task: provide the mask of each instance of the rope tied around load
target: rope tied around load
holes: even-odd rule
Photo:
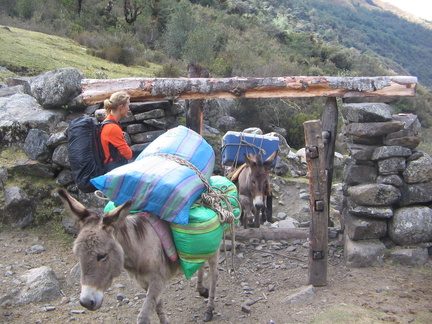
[[[234,146],[237,148],[233,163],[234,166],[237,166],[240,154],[242,147],[247,147],[245,152],[248,152],[247,148],[250,148],[254,154],[255,155],[266,155],[267,153],[263,146],[264,145],[264,141],[258,137],[254,136],[259,134],[241,132],[240,134],[239,143],[225,143],[221,149],[222,153],[229,146]],[[245,134],[249,135],[253,135],[253,142],[251,143],[246,140],[245,135]],[[256,139],[257,142],[260,141],[258,145],[254,144]]]
[[[178,156],[162,153],[156,153],[154,155],[163,157],[172,160],[177,163],[188,167],[195,171],[205,186],[206,190],[201,196],[201,201],[203,205],[213,210],[218,214],[220,222],[223,223],[234,224],[236,217],[234,216],[233,209],[229,200],[229,197],[238,200],[234,197],[229,196],[225,194],[225,190],[221,188],[212,187],[208,182],[206,178],[203,173],[190,162]],[[226,203],[224,208],[222,202]]]
[[[229,198],[235,199],[240,209],[241,207],[240,203],[237,198],[230,196],[226,194],[227,187],[223,187],[219,188],[211,186],[202,172],[198,169],[190,162],[178,156],[164,153],[157,153],[153,155],[164,157],[177,163],[188,167],[195,171],[205,186],[206,190],[201,196],[200,200],[198,203],[215,211],[221,223],[225,223],[229,224],[229,231],[231,236],[232,248],[231,258],[232,270],[236,273],[234,269],[235,242],[235,220],[239,218],[241,214],[241,209],[238,217],[234,217],[233,209]],[[224,230],[223,238],[223,242],[225,253],[226,255],[225,232]],[[225,205],[225,208],[222,203],[222,201]]]

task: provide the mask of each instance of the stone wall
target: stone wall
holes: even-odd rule
[[[15,151],[13,147],[21,147],[26,157],[20,159],[12,165],[0,165],[0,187],[3,191],[0,195],[0,202],[3,202],[1,222],[17,227],[24,227],[34,222],[36,216],[53,194],[51,189],[43,190],[37,189],[31,183],[32,179],[42,179],[48,188],[50,183],[53,190],[57,186],[64,187],[70,192],[75,194],[79,200],[95,207],[102,207],[106,202],[96,198],[91,194],[85,194],[78,191],[72,176],[67,150],[67,129],[71,120],[82,115],[92,116],[101,122],[105,117],[105,111],[101,105],[86,106],[80,97],[80,81],[84,75],[75,69],[67,68],[53,71],[31,78],[11,78],[6,80],[6,84],[0,84],[0,149],[11,148],[3,156]],[[132,102],[127,117],[119,121],[126,139],[136,157],[150,142],[170,128],[178,125],[178,117],[183,115],[184,109],[182,104],[169,101],[155,101],[151,102]],[[25,180],[25,183],[20,183],[21,187],[4,187],[8,180],[13,179],[16,174]]]
[[[155,101],[151,102],[132,102],[127,117],[121,119],[120,124],[124,132],[126,140],[131,148],[135,156],[141,152],[148,145],[155,139],[162,134],[168,129],[178,125],[177,117],[183,113],[183,108],[181,104],[168,101]],[[87,109],[87,113],[91,113],[99,121],[103,121],[106,117],[105,109],[101,108],[98,104],[97,106],[92,106]],[[92,113],[95,108],[97,109]]]
[[[342,214],[344,224],[345,246],[345,256],[348,265],[360,267],[375,265],[387,255],[399,261],[404,255],[416,264],[425,264],[429,259],[428,249],[432,240],[432,209],[429,207],[432,201],[432,161],[429,155],[416,149],[422,138],[418,136],[421,125],[416,115],[408,114],[396,114],[391,106],[385,103],[343,103],[342,114],[344,122],[343,130],[350,156],[344,171],[344,198]],[[413,252],[417,258],[413,260]]]
[[[342,106],[343,128],[350,155],[344,171],[344,194],[342,213],[346,260],[349,266],[370,266],[381,261],[387,253],[396,260],[408,264],[424,264],[429,258],[428,251],[432,237],[432,162],[428,155],[415,149],[420,142],[419,132],[420,124],[416,115],[396,115],[392,107],[385,103],[346,103]],[[35,177],[47,183],[52,183],[52,189],[59,186],[64,187],[86,205],[102,206],[106,203],[93,195],[79,192],[73,181],[67,154],[67,130],[70,120],[85,114],[103,120],[105,113],[100,105],[86,107],[80,97],[80,81],[83,75],[74,69],[67,68],[52,71],[34,78],[11,78],[6,85],[0,84],[0,146],[2,150],[16,146],[22,147],[26,156],[15,164],[0,167],[0,198],[3,221],[14,226],[23,227],[32,223],[39,208],[45,208],[46,202],[52,195],[50,188],[37,188],[32,182]],[[135,155],[139,154],[152,140],[169,128],[177,125],[178,116],[183,116],[183,104],[166,101],[144,103],[132,103],[130,113],[121,122],[126,137]],[[228,110],[228,101],[221,102],[213,100],[211,111],[217,111],[222,115],[206,113],[209,125],[219,124],[223,116]],[[29,180],[24,187],[5,187],[6,181],[18,174]],[[296,166],[290,165],[279,172],[277,167],[275,172],[278,176],[290,169],[293,177],[302,170],[295,172]],[[220,129],[230,129],[230,122]],[[287,144],[286,156],[291,153]],[[211,128],[205,127],[204,134]],[[211,145],[219,147],[219,142]],[[302,212],[305,218],[308,212]],[[10,149],[8,155],[15,150]],[[60,89],[57,84],[63,85]]]

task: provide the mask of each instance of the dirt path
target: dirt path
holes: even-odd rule
[[[229,264],[221,262],[214,323],[381,323],[385,321],[396,323],[432,323],[432,264],[417,268],[385,264],[381,267],[358,269],[344,267],[342,247],[330,246],[330,253],[327,286],[315,288],[311,296],[304,294],[292,304],[286,300],[298,290],[307,287],[308,269],[308,253],[307,242],[300,240],[278,242],[254,242],[238,245],[235,261],[236,276],[229,276],[226,271]],[[79,284],[69,277],[70,269],[78,262],[72,253],[70,243],[48,231],[20,231],[2,230],[0,234],[0,273],[2,277],[0,292],[0,323],[66,323],[76,321],[80,323],[134,323],[143,298],[142,290],[123,272],[106,294],[102,308],[94,313],[79,306]],[[165,305],[171,322],[180,324],[202,322],[206,302],[194,291],[195,279],[187,280],[182,276],[174,279],[165,292]],[[27,270],[42,266],[51,267],[57,275],[64,297],[48,302],[24,305],[11,305],[5,296],[16,296],[22,288],[22,276]],[[42,245],[46,251],[38,254],[25,253],[34,245]],[[248,300],[251,305],[242,308]],[[221,259],[226,257],[222,252]]]

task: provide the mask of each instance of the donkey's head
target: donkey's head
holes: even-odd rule
[[[81,270],[81,289],[80,304],[90,310],[97,310],[102,304],[104,291],[112,284],[113,278],[120,275],[123,269],[124,255],[122,248],[116,239],[116,232],[121,228],[124,223],[125,218],[129,212],[133,202],[129,201],[104,215],[98,211],[85,208],[82,204],[69,195],[67,191],[59,188],[58,193],[69,213],[72,217],[79,221],[81,228],[79,233],[74,243],[73,251],[79,258]]]
[[[247,183],[245,189],[246,189],[253,202],[254,207],[259,210],[264,207],[265,201],[265,197],[270,194],[270,184],[268,172],[270,169],[272,164],[278,153],[277,149],[272,155],[270,155],[263,163],[261,155],[251,155],[253,154],[244,155],[246,166],[247,164],[247,172],[243,173],[246,178],[241,182]]]

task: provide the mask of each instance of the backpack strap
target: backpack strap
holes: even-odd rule
[[[117,147],[116,148],[113,144],[109,143],[109,160],[111,157],[113,161],[108,161],[105,165],[106,172],[107,172],[119,166],[123,165],[127,163],[127,159],[122,155],[120,153]],[[101,132],[104,125],[109,124],[116,124],[120,127],[119,123],[113,120],[109,119],[101,123]],[[103,156],[103,161],[105,160],[105,156]],[[104,153],[102,148],[102,154]]]
[[[116,124],[120,126],[119,123],[111,119],[109,119],[104,121],[101,123],[101,125],[102,127],[107,124]]]

